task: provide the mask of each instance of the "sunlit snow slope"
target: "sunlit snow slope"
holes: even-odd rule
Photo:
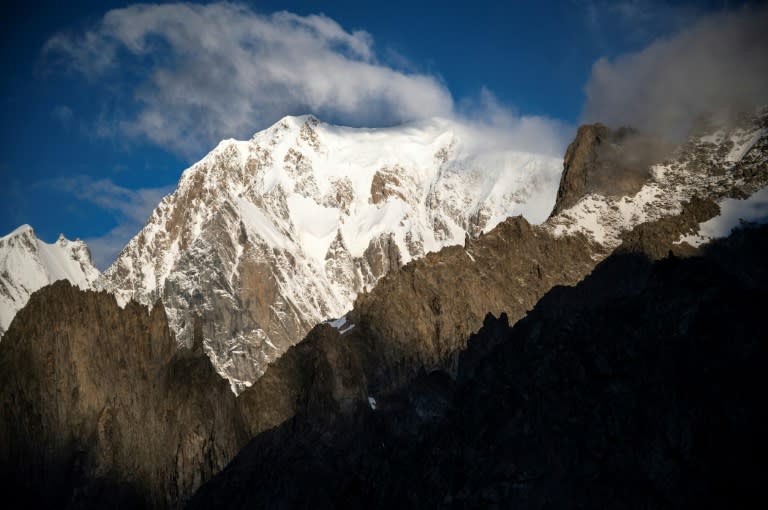
[[[147,304],[162,299],[180,343],[191,343],[195,315],[200,315],[205,348],[220,373],[230,379],[236,391],[250,384],[276,358],[318,322],[345,314],[358,292],[371,288],[388,270],[447,245],[463,243],[466,235],[474,236],[488,230],[510,215],[524,214],[531,222],[544,221],[553,204],[561,167],[561,159],[528,153],[491,150],[482,141],[449,120],[437,119],[394,128],[364,129],[330,126],[310,116],[287,117],[246,141],[224,140],[202,160],[184,172],[175,192],[162,200],[145,227],[127,246],[101,279],[101,286],[115,293],[122,303],[132,298]]]
[[[57,280],[66,279],[84,289],[89,289],[99,276],[99,272],[92,264],[90,253],[85,243],[79,240],[69,241],[62,234],[55,243],[49,244],[39,240],[30,225],[22,225],[8,235],[0,238],[0,336],[8,327],[16,312],[24,306],[34,291]]]

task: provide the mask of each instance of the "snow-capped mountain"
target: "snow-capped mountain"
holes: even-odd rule
[[[285,118],[246,141],[226,140],[183,174],[175,192],[162,200],[141,232],[132,239],[100,281],[99,286],[114,293],[122,304],[131,298],[149,304],[161,298],[179,342],[191,344],[196,315],[200,315],[205,347],[217,370],[230,381],[237,392],[261,375],[267,364],[300,339],[316,323],[343,315],[351,306],[357,293],[369,289],[389,270],[430,252],[490,229],[510,215],[523,214],[532,222],[543,221],[552,207],[561,167],[561,159],[529,153],[487,150],[459,125],[443,118],[392,128],[362,129],[331,126],[309,116]]]
[[[680,237],[676,244],[686,242],[691,245],[698,246],[714,238],[727,236],[741,221],[765,223],[768,217],[768,107],[753,115],[743,115],[729,125],[704,135],[690,137],[687,142],[679,147],[662,163],[652,165],[648,177],[637,192],[619,196],[602,193],[588,193],[574,205],[549,218],[545,225],[556,236],[582,233],[602,248],[604,254],[620,245],[624,234],[641,224],[680,214],[685,203],[695,198],[714,201],[721,211],[714,218],[694,227]]]
[[[80,240],[70,241],[61,234],[55,243],[48,244],[37,238],[32,228],[28,225],[22,225],[4,237],[0,237],[0,337],[4,333],[15,315],[27,302],[31,294],[38,289],[55,281],[65,279],[85,290],[90,288],[100,275],[99,271],[93,266],[90,253],[86,244]]]

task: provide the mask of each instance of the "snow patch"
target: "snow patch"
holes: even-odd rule
[[[721,211],[719,215],[705,222],[699,224],[698,233],[681,237],[675,244],[680,244],[684,242],[696,247],[700,246],[714,239],[726,237],[737,227],[744,222],[758,223],[763,224],[768,222],[768,187],[762,189],[745,199],[725,199],[719,203]]]

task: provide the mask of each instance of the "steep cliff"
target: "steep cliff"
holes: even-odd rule
[[[20,496],[28,507],[173,507],[182,503],[199,485],[224,466],[244,442],[243,428],[236,418],[234,398],[225,382],[214,372],[199,343],[194,350],[178,350],[161,304],[150,311],[134,302],[121,309],[110,294],[80,290],[61,280],[34,293],[26,307],[19,313],[6,334],[0,350],[0,474],[9,502]]]

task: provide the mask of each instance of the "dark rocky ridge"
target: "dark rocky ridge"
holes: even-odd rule
[[[365,405],[344,416],[300,415],[253,440],[224,471],[201,488],[188,508],[348,508],[670,508],[751,507],[762,498],[765,475],[758,452],[764,450],[766,417],[762,404],[766,357],[764,311],[768,298],[768,227],[743,230],[707,249],[703,256],[684,259],[673,257],[654,262],[641,253],[623,253],[610,257],[574,288],[555,287],[525,319],[510,329],[506,315],[499,319],[488,316],[460,362],[457,383],[442,372],[419,376],[404,388],[378,400],[375,412]]]
[[[413,377],[420,369],[454,369],[457,353],[462,350],[469,335],[478,329],[487,313],[507,313],[514,321],[521,317],[554,285],[573,285],[589,273],[595,265],[592,255],[599,249],[580,235],[556,239],[542,227],[530,225],[522,216],[506,220],[489,233],[474,240],[467,239],[465,246],[450,247],[408,264],[400,271],[388,273],[370,293],[360,294],[347,318],[357,326],[343,336],[343,341],[366,345],[365,353],[373,357],[365,363],[370,393],[378,393],[392,389]]]
[[[221,469],[236,453],[247,437],[236,413],[235,402],[228,385],[214,371],[198,343],[196,350],[178,351],[162,306],[155,306],[149,314],[146,308],[131,302],[123,311],[110,294],[82,291],[63,280],[35,292],[27,305],[15,318],[5,336],[0,351],[0,471],[6,503],[20,497],[26,507],[172,507],[182,503],[205,480]]]

